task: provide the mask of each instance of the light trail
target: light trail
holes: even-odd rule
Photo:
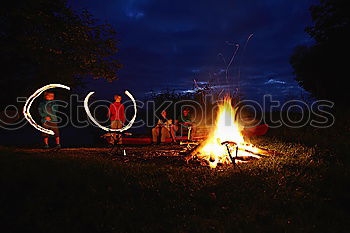
[[[96,125],[100,128],[108,132],[122,132],[130,128],[133,124],[136,118],[137,110],[137,108],[135,100],[131,94],[131,93],[126,90],[125,93],[132,101],[134,106],[134,115],[130,122],[125,126],[123,128],[117,129],[113,129],[106,127],[103,126],[96,121],[92,115],[89,108],[88,103],[89,99],[94,93],[95,92],[91,92],[85,97],[84,102],[84,108],[90,120]]]
[[[54,132],[51,130],[45,128],[35,122],[30,113],[30,109],[33,102],[40,94],[49,89],[56,88],[63,88],[69,90],[70,90],[70,87],[60,84],[49,84],[47,85],[42,87],[35,91],[27,100],[24,106],[23,111],[24,116],[26,119],[33,127],[42,132],[50,135],[54,135]]]

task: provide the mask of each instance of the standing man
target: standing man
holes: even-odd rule
[[[115,102],[111,104],[110,105],[108,113],[108,118],[110,119],[111,123],[111,129],[118,129],[122,128],[125,122],[125,117],[124,106],[121,102],[122,99],[121,95],[117,94],[113,96],[115,97],[114,98]],[[121,144],[121,136],[119,133],[118,138],[119,138],[118,143]],[[114,137],[116,141],[116,134],[114,134]]]
[[[45,92],[44,95],[44,101],[42,101],[39,105],[38,110],[41,117],[42,126],[47,129],[53,130],[56,144],[56,148],[61,148],[59,130],[57,124],[58,120],[56,114],[58,105],[55,102],[54,97],[55,97],[53,92]],[[50,134],[43,133],[44,143],[44,148],[49,148],[49,138]]]

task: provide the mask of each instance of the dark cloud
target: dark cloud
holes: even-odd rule
[[[313,42],[304,31],[305,26],[311,24],[308,8],[316,0],[292,1],[270,0],[223,0],[219,1],[203,0],[179,0],[175,1],[153,0],[123,0],[117,1],[71,0],[72,7],[76,9],[86,8],[102,21],[106,21],[110,23],[116,28],[121,42],[118,57],[125,67],[120,73],[120,79],[110,84],[100,80],[93,85],[107,95],[117,89],[128,89],[135,92],[138,97],[142,97],[144,93],[154,90],[158,91],[167,88],[185,91],[192,87],[193,79],[204,81],[215,78],[218,83],[226,84],[223,70],[225,66],[220,53],[228,60],[236,48],[226,42],[238,43],[240,47],[239,52],[230,70],[230,87],[237,86],[239,80],[242,92],[249,98],[256,98],[260,95],[268,93],[274,95],[278,98],[282,98],[291,93],[299,93],[300,89],[294,81],[291,68],[288,61],[293,49],[297,45]],[[248,35],[254,34],[244,50],[245,45]]]

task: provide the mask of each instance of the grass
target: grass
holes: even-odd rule
[[[2,232],[184,232],[348,232],[350,228],[347,205],[349,204],[349,167],[347,155],[348,143],[343,143],[338,150],[325,145],[307,145],[307,137],[297,142],[283,141],[272,132],[270,136],[252,140],[256,144],[282,152],[284,156],[267,158],[241,166],[241,171],[230,168],[221,168],[213,170],[205,167],[170,162],[160,163],[156,160],[134,160],[127,162],[123,160],[113,160],[94,154],[87,154],[83,151],[74,156],[67,153],[31,153],[2,148],[0,158],[0,211]]]

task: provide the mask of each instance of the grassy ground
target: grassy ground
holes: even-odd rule
[[[156,154],[164,147],[138,148],[137,157],[130,154],[125,158],[112,158],[105,155],[106,150],[94,149],[64,150],[50,153],[37,150],[0,149],[0,214],[1,232],[186,232],[349,232],[350,224],[348,211],[350,179],[349,174],[348,143],[328,143],[317,145],[308,139],[316,137],[308,136],[294,141],[287,137],[284,142],[272,132],[268,137],[252,140],[256,144],[282,152],[284,156],[267,158],[241,166],[241,171],[226,167],[213,170],[208,168],[186,163],[179,157],[167,157],[166,150],[156,156],[142,157],[142,151],[149,150]],[[286,134],[293,135],[293,131]]]

